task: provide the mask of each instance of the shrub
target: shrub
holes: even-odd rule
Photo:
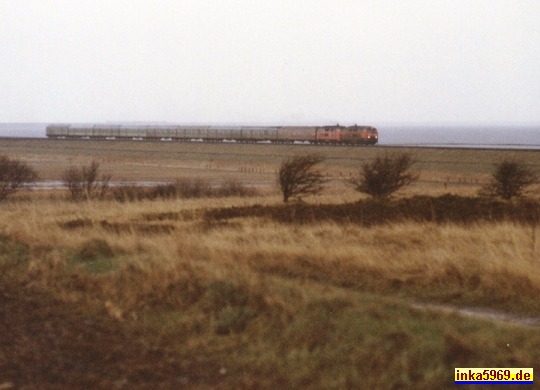
[[[300,197],[306,195],[312,195],[320,193],[326,180],[321,172],[313,170],[316,165],[325,160],[323,156],[313,155],[299,156],[290,158],[282,162],[278,172],[278,184],[283,196],[283,201],[286,202],[292,197]]]
[[[537,179],[536,175],[524,164],[516,161],[508,160],[503,160],[503,161],[495,165],[495,169],[490,182],[481,189],[480,195],[499,196],[507,200],[523,194],[527,187],[535,183]]]
[[[30,167],[26,164],[17,160],[12,160],[5,156],[0,156],[0,201],[5,199],[10,195],[16,192],[27,185],[34,182],[38,179],[38,174]]]
[[[384,158],[380,157],[375,158],[372,162],[362,164],[360,172],[357,176],[351,178],[347,181],[358,191],[370,195],[376,198],[386,198],[388,197],[403,187],[410,185],[418,179],[418,173],[410,173],[410,169],[414,162],[412,158],[409,154],[404,153],[392,156],[387,154]]]
[[[69,191],[71,199],[74,200],[89,199],[97,197],[103,198],[109,190],[110,175],[103,175],[99,178],[99,163],[93,160],[89,166],[84,166],[79,169],[75,167],[68,168],[62,175],[62,180]]]

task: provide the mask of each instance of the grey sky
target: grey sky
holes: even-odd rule
[[[176,0],[0,0],[0,122],[80,122],[127,121],[312,123],[445,122],[469,123],[540,122],[540,0],[260,0]]]

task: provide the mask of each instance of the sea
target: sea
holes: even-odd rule
[[[489,125],[456,125],[440,124],[424,125],[383,124],[374,126],[379,129],[379,145],[396,146],[426,146],[449,147],[522,149],[531,149],[540,150],[540,124],[532,124],[503,125],[499,124]],[[46,138],[45,131],[47,123],[0,123],[0,137],[33,138]]]

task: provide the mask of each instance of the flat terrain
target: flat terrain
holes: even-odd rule
[[[295,145],[242,144],[226,143],[115,141],[25,139],[0,139],[0,153],[26,161],[40,173],[42,180],[59,180],[66,167],[86,165],[93,160],[99,161],[104,172],[112,174],[112,181],[149,181],[160,182],[195,177],[215,181],[232,178],[248,183],[273,188],[277,169],[283,159],[300,154],[319,153],[328,159],[321,165],[329,176],[335,179],[334,183],[342,194],[341,179],[357,172],[360,164],[380,154],[410,152],[418,163],[414,166],[421,174],[419,182],[411,189],[412,193],[429,193],[438,194],[450,192],[474,193],[480,184],[486,181],[495,163],[507,158],[521,160],[540,173],[540,151],[468,149],[431,148],[359,147],[346,147]]]
[[[213,182],[231,178],[260,185],[261,193],[244,197],[150,200],[117,202],[112,200],[68,201],[63,191],[21,193],[0,204],[0,389],[62,389],[66,388],[119,389],[238,389],[453,388],[454,367],[532,367],[540,373],[540,233],[537,201],[486,201],[472,196],[488,176],[493,163],[509,157],[524,161],[536,170],[540,164],[540,152],[480,150],[311,147],[307,146],[27,140],[1,140],[0,153],[26,161],[38,170],[44,180],[58,180],[66,167],[86,165],[94,159],[116,180],[159,182],[199,176]],[[386,204],[363,199],[338,180],[375,155],[405,150],[414,153],[423,181]],[[323,195],[284,206],[274,188],[275,172],[283,158],[312,151],[328,156],[322,168],[335,178]],[[538,197],[538,186],[529,197]]]

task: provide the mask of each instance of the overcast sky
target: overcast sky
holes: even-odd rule
[[[0,0],[0,122],[72,122],[143,121],[255,123],[427,123],[442,122],[465,123],[540,122],[540,0],[226,0]]]

